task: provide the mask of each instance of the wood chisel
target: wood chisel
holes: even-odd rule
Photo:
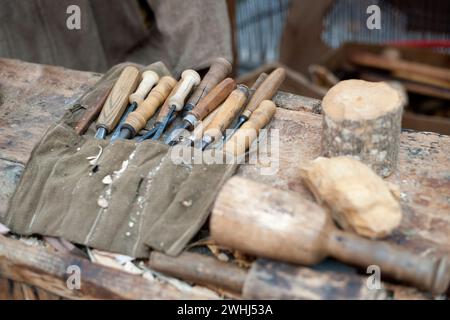
[[[238,85],[236,89],[231,93],[224,103],[220,110],[205,130],[203,137],[199,146],[203,150],[212,143],[221,139],[223,133],[228,127],[239,113],[241,110],[248,96],[249,92],[249,88],[243,85]]]
[[[214,60],[206,74],[199,85],[194,91],[184,107],[184,111],[187,112],[191,111],[202,99],[204,97],[218,84],[229,75],[232,69],[232,65],[229,61],[221,57]]]
[[[156,132],[152,139],[156,140],[160,138],[167,126],[173,114],[182,110],[186,99],[189,94],[195,86],[199,85],[201,79],[198,73],[194,70],[188,69],[183,72],[175,93],[168,98],[168,110],[167,115],[165,115]]]
[[[265,73],[261,73],[254,83],[250,89],[248,98],[246,103],[244,107],[244,110],[253,96],[256,91],[265,80],[268,76],[269,75]],[[229,130],[228,131],[224,136],[223,139],[225,142],[236,132],[245,121],[242,121],[241,117],[239,117],[237,122],[234,127]]]
[[[97,131],[95,137],[98,139],[104,139],[106,135],[112,131],[118,123],[124,111],[127,106],[130,94],[136,89],[139,80],[140,72],[136,67],[132,66],[125,67],[112,89],[103,107],[99,117],[97,120],[96,127]]]
[[[256,140],[261,129],[267,125],[270,121],[274,115],[276,111],[276,105],[270,100],[264,100],[258,107],[251,115],[247,121],[240,127],[229,141],[225,144],[224,149],[227,153],[233,154],[235,156],[239,156],[245,153],[248,149],[254,140]]]
[[[192,110],[188,111],[188,114],[184,117],[183,122],[180,126],[174,129],[166,141],[167,144],[172,145],[176,144],[181,133],[185,130],[191,131],[197,126],[198,122],[202,120],[222,103],[236,87],[236,81],[230,78],[226,78],[214,87]]]
[[[147,122],[156,112],[158,108],[165,100],[177,82],[175,79],[169,76],[164,76],[150,92],[145,100],[138,102],[138,106],[136,110],[130,113],[126,119],[125,119],[121,129],[119,137],[122,139],[129,139],[135,136],[141,130],[144,128]]]
[[[143,72],[141,81],[138,87],[134,93],[129,96],[129,102],[130,104],[122,116],[111,137],[111,143],[118,138],[121,130],[122,125],[127,118],[130,113],[134,111],[137,107],[145,98],[150,91],[153,86],[159,81],[159,77],[157,73],[151,70],[148,70]]]
[[[286,76],[286,72],[284,68],[277,68],[259,85],[258,89],[254,92],[245,109],[240,116],[237,123],[232,130],[234,131],[238,129],[244,122],[248,120],[253,111],[258,107],[263,100],[271,100],[283,82]]]

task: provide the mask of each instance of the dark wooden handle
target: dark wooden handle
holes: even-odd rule
[[[112,88],[112,84],[109,88],[105,89],[102,93],[98,95],[96,100],[89,106],[88,106],[83,115],[76,124],[74,128],[76,133],[79,135],[83,135],[86,131],[90,125],[96,118],[100,113],[106,100],[110,93]]]
[[[263,82],[255,92],[250,100],[247,105],[242,115],[249,118],[251,114],[260,104],[264,100],[271,100],[283,82],[285,78],[286,72],[284,68],[278,68],[272,72]]]
[[[105,128],[107,132],[111,132],[115,128],[128,104],[130,95],[136,88],[139,80],[140,72],[136,67],[131,66],[127,66],[122,72],[112,89],[104,105],[96,124],[97,129],[101,127]]]
[[[126,120],[124,124],[125,124],[133,128],[135,134],[144,128],[147,122],[155,113],[158,108],[165,100],[175,85],[177,83],[175,79],[169,76],[164,76],[158,83],[149,94],[145,100],[138,104],[137,108],[134,112],[130,113]]]
[[[252,114],[248,120],[242,126],[232,137],[226,144],[225,147],[226,152],[233,154],[234,156],[238,156],[244,154],[248,148],[249,148],[253,141],[257,139],[260,130],[267,125],[274,115],[276,110],[275,104],[270,100],[264,100],[256,110]]]
[[[230,78],[226,78],[213,88],[197,105],[193,110],[189,112],[191,114],[196,117],[197,120],[202,120],[220,105],[236,87],[236,81]]]
[[[247,272],[243,269],[228,263],[218,261],[217,259],[200,254],[185,252],[176,257],[169,256],[155,251],[151,253],[148,264],[151,269],[185,280],[204,285],[211,285],[235,292],[240,294],[246,278]]]
[[[223,58],[217,58],[211,65],[209,70],[202,80],[200,84],[193,93],[189,99],[187,103],[191,108],[195,107],[201,100],[204,97],[221,81],[231,73],[232,67],[231,63],[227,60]]]
[[[327,244],[327,249],[328,255],[348,263],[366,268],[371,265],[375,265],[379,267],[382,275],[389,275],[389,277],[399,281],[410,283],[421,289],[428,290],[436,294],[441,294],[445,292],[449,286],[450,276],[450,270],[447,258],[439,259],[435,257],[424,257],[394,246],[385,242],[379,241],[373,241],[348,233],[343,232],[336,229],[329,234],[329,238]]]
[[[211,137],[215,142],[219,138],[237,116],[242,109],[247,98],[249,89],[243,85],[238,85],[237,89],[234,90],[225,101],[223,105],[220,109],[218,113],[211,122],[205,130],[203,134]]]

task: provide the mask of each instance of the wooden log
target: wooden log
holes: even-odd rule
[[[303,179],[320,204],[324,204],[335,220],[343,229],[354,232],[360,235],[371,238],[378,238],[387,237],[400,225],[402,214],[398,198],[397,190],[392,190],[393,186],[374,173],[370,168],[358,161],[349,157],[343,157],[326,158],[320,157],[304,165],[300,171]]]
[[[329,90],[322,101],[323,117],[322,154],[327,157],[346,155],[352,156],[368,165],[381,176],[385,177],[390,175],[397,167],[401,128],[401,123],[404,99],[401,93],[385,83],[373,83],[362,80],[347,80],[339,83]]]
[[[0,276],[38,287],[60,296],[71,299],[204,299],[208,297],[202,295],[182,292],[169,285],[145,279],[142,277],[92,263],[88,260],[69,254],[64,254],[41,247],[31,246],[19,241],[0,236]],[[69,276],[66,269],[72,265],[78,266],[80,269],[81,289],[69,289],[66,283]]]
[[[313,265],[330,256],[347,263],[366,268],[372,265],[378,266],[382,271],[382,275],[390,277],[398,281],[405,282],[437,294],[445,293],[450,284],[450,266],[447,258],[434,256],[423,257],[384,242],[368,240],[358,236],[338,230],[327,213],[318,205],[302,198],[297,194],[283,191],[238,177],[233,177],[224,185],[215,202],[210,222],[211,237],[219,244],[258,256],[305,265]]]
[[[208,257],[204,255],[187,252],[184,252],[180,255],[176,257],[166,255],[155,251],[151,253],[148,264],[151,269],[161,272],[180,279],[203,285],[210,285],[237,293],[241,293],[247,272],[243,269],[229,263],[222,262],[212,257]]]
[[[367,278],[353,273],[335,273],[327,271],[318,271],[311,268],[298,266],[264,259],[258,259],[253,263],[246,279],[242,294],[244,299],[285,299],[332,300],[366,300],[387,299],[387,294],[385,289],[369,289],[367,285]],[[348,286],[349,282],[353,285]]]

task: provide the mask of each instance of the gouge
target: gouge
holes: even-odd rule
[[[238,177],[233,177],[224,185],[215,202],[210,222],[211,238],[221,245],[255,255],[305,265],[313,265],[330,256],[347,263],[366,268],[371,265],[377,265],[383,274],[395,280],[411,284],[419,288],[438,294],[446,293],[450,280],[450,270],[448,257],[426,256],[418,255],[386,242],[369,240],[337,229],[328,213],[318,204],[302,198],[299,194],[278,189]]]
[[[260,129],[267,125],[275,114],[276,108],[275,104],[270,100],[264,100],[258,107],[251,115],[249,119],[238,129],[235,135],[226,143],[224,148],[226,152],[234,155],[235,156],[239,156],[245,153],[248,148],[249,148],[253,141],[257,139]]]
[[[237,123],[233,128],[233,132],[238,129],[244,122],[248,120],[253,111],[258,107],[263,100],[271,100],[283,82],[285,78],[286,72],[284,68],[277,68],[259,85],[258,89],[254,92],[245,109],[240,116]],[[231,136],[232,132],[228,135]],[[254,84],[257,85],[257,83]]]
[[[184,108],[185,111],[190,111],[200,102],[202,98],[206,96],[215,86],[229,75],[232,69],[232,65],[229,61],[221,57],[214,60],[206,74],[199,85],[194,91],[191,96],[188,100]]]
[[[123,114],[111,137],[111,143],[119,137],[123,123],[127,119],[128,115],[136,109],[138,104],[142,102],[149,92],[154,85],[158,82],[159,78],[158,74],[156,72],[149,70],[143,72],[141,81],[138,87],[134,93],[130,95],[129,100],[130,105],[128,106],[126,110]]]
[[[249,89],[243,85],[238,85],[237,89],[234,90],[225,101],[223,105],[220,110],[205,130],[200,146],[203,151],[207,146],[221,138],[223,133],[228,127],[233,120],[241,110],[248,96]]]
[[[107,99],[97,120],[96,127],[97,131],[95,137],[98,139],[104,139],[106,135],[113,130],[119,121],[127,105],[130,94],[134,91],[139,80],[140,72],[136,67],[130,66],[125,67],[112,89]]]
[[[230,78],[226,78],[213,88],[192,110],[188,111],[188,114],[184,117],[183,122],[179,127],[175,128],[169,136],[166,142],[167,144],[172,145],[177,144],[179,136],[183,130],[187,130],[192,131],[194,127],[196,127],[197,123],[202,120],[222,103],[236,87],[236,82]]]
[[[147,139],[151,138],[155,135],[165,118],[168,114],[169,110],[169,102],[168,104],[169,99],[167,97],[157,114],[156,119],[153,128],[143,135],[137,138],[136,141],[140,142]],[[181,82],[177,82],[175,86],[173,88],[168,96],[169,97],[170,97],[175,94],[179,87]],[[174,121],[176,114],[173,114],[169,120],[169,124],[173,119]]]
[[[150,92],[145,100],[140,101],[136,110],[130,113],[123,123],[120,133],[120,138],[127,139],[134,137],[138,132],[144,128],[147,122],[155,113],[158,108],[165,100],[177,82],[175,79],[169,76],[164,76]]]
[[[254,94],[259,87],[265,80],[268,76],[266,73],[261,73],[254,83],[250,89],[248,98],[244,108],[246,107],[248,103],[252,98]],[[245,121],[244,119],[243,121],[241,115],[233,128],[229,130],[229,132],[225,135],[224,136],[224,141],[227,141],[242,125]]]
[[[168,106],[169,108],[167,114],[159,125],[158,129],[152,139],[155,140],[159,139],[169,123],[169,121],[173,114],[182,110],[186,98],[195,86],[199,85],[201,79],[198,73],[194,70],[188,69],[183,72],[175,93],[168,98]]]

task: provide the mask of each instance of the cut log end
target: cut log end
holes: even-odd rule
[[[328,91],[322,102],[323,114],[322,154],[327,157],[331,157],[343,155],[353,156],[356,160],[360,160],[368,165],[381,176],[385,177],[391,174],[397,167],[403,106],[405,102],[404,96],[397,90],[384,82],[375,83],[359,80],[347,80],[339,83]]]

